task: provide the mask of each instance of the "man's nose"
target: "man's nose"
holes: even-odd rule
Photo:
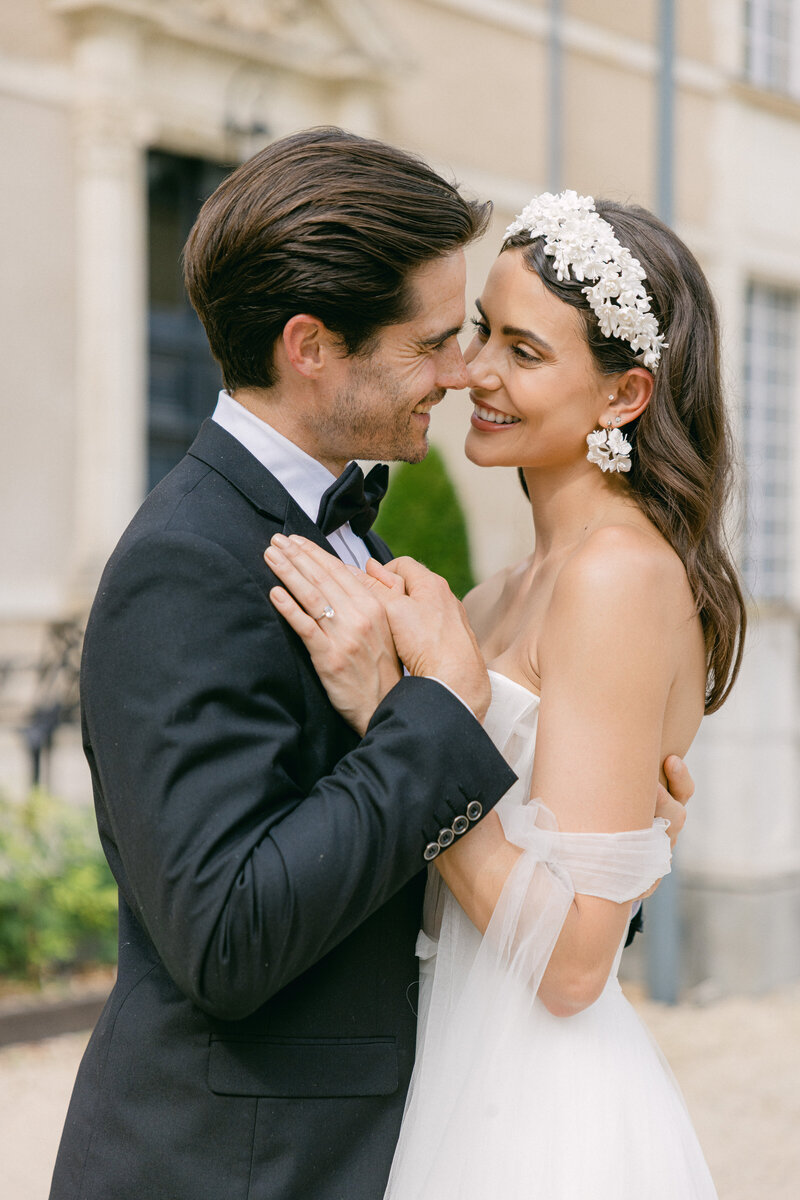
[[[447,347],[441,357],[439,370],[437,374],[437,386],[447,389],[459,390],[467,387],[467,371],[465,362],[460,348],[454,338],[453,345]]]

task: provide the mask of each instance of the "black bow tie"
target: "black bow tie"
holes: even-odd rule
[[[355,535],[362,537],[368,532],[377,517],[379,505],[387,490],[389,471],[388,466],[380,464],[372,468],[365,478],[363,472],[355,462],[351,462],[339,478],[326,490],[321,499],[316,523],[323,534],[327,536],[348,522]]]

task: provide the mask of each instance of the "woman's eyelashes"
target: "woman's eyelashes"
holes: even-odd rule
[[[542,361],[541,357],[527,347],[511,343],[510,348],[512,353],[519,362],[532,365],[538,364]],[[490,339],[491,331],[487,322],[483,319],[476,317],[471,317],[471,323],[479,340],[484,343]]]
[[[537,364],[542,361],[538,355],[520,346],[512,346],[512,351],[519,360],[530,364]]]

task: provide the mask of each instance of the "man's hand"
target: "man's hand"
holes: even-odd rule
[[[445,580],[411,558],[402,557],[384,566],[371,559],[367,564],[367,574],[387,585],[387,590],[381,596],[399,657],[411,675],[434,677],[444,683],[466,703],[481,722],[484,718],[492,695],[484,660],[461,603],[455,598]],[[403,588],[391,585],[402,580]]]
[[[654,817],[666,819],[669,823],[668,834],[673,852],[686,818],[686,804],[694,793],[695,787],[693,779],[683,760],[676,755],[671,755],[665,761],[663,768],[669,787],[669,791],[659,782],[656,806]],[[648,891],[637,899],[641,900],[648,899],[656,890],[662,880],[658,880]]]
[[[695,788],[693,779],[683,760],[676,755],[671,755],[665,761],[663,769],[667,779],[669,790],[659,783],[655,817],[665,818],[670,823],[668,832],[673,850],[686,819],[686,804],[694,793]]]

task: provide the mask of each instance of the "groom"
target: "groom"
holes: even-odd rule
[[[268,600],[273,577],[262,555],[274,534],[302,533],[356,566],[390,553],[369,530],[381,482],[341,474],[351,458],[418,460],[425,456],[430,407],[466,380],[456,337],[464,317],[464,246],[484,232],[489,206],[470,202],[418,160],[385,145],[326,128],[300,133],[272,145],[233,173],[204,206],[185,250],[188,289],[222,368],[226,391],[182,463],[147,497],[104,572],[86,635],[82,680],[83,726],[101,839],[120,888],[119,977],[80,1067],[55,1170],[50,1200],[381,1200],[413,1063],[415,958],[425,863],[482,817],[515,778],[480,726],[489,699],[485,668],[455,600],[432,596],[416,675],[393,685],[395,664],[378,659],[368,689],[375,712],[363,739],[334,712],[301,645]]]

